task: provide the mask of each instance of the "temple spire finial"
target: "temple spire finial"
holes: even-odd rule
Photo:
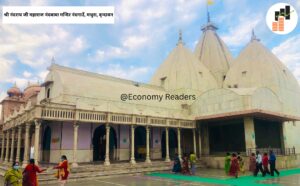
[[[207,23],[210,23],[210,14],[208,10],[207,13]]]
[[[253,28],[252,30],[251,41],[257,40],[255,41],[260,41],[256,36]]]
[[[51,63],[51,64],[55,64],[55,60],[54,56],[52,56]]]
[[[179,44],[183,44],[182,34],[182,30],[180,28],[179,33],[178,42],[177,46]]]

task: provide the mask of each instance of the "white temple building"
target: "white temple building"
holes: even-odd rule
[[[2,101],[2,131],[4,136],[1,140],[1,161],[6,162],[15,161],[22,161],[25,166],[29,161],[30,148],[34,149],[33,155],[37,162],[48,163],[54,163],[58,161],[61,155],[65,154],[74,166],[84,162],[104,161],[104,165],[109,166],[112,162],[127,161],[134,164],[144,161],[148,163],[154,160],[170,161],[176,152],[180,155],[194,151],[200,159],[207,160],[207,166],[218,168],[222,167],[225,152],[240,152],[246,156],[257,150],[265,151],[272,148],[279,156],[279,167],[289,167],[300,165],[300,142],[299,138],[300,130],[300,88],[296,79],[286,66],[260,42],[253,32],[248,44],[234,60],[226,45],[218,35],[216,26],[209,21],[202,29],[202,34],[194,52],[184,46],[181,32],[177,44],[165,60],[156,71],[149,83],[141,83],[52,64],[49,68],[49,72],[42,85],[31,85],[23,92],[15,86],[8,90],[8,97]],[[162,99],[162,101],[136,100],[122,101],[119,97],[123,94],[150,95],[195,95],[195,99],[175,100]]]

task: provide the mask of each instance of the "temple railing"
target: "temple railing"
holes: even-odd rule
[[[258,151],[262,154],[265,153],[269,153],[270,149],[271,150],[277,155],[281,155],[286,156],[294,155],[296,154],[296,150],[295,147],[291,147],[293,148],[251,148],[247,149],[246,155],[249,156],[253,153],[257,153],[255,152]]]
[[[131,114],[117,113],[98,111],[85,110],[68,107],[51,106],[35,105],[30,108],[23,111],[5,121],[3,125],[3,130],[7,130],[11,128],[16,127],[25,123],[31,122],[35,120],[66,121],[97,123],[111,123],[128,125],[129,124],[162,127],[187,128],[194,129],[196,126],[195,121],[191,120],[177,119],[173,118],[157,117]]]

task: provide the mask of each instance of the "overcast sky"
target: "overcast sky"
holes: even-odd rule
[[[0,99],[6,96],[6,91],[15,81],[20,88],[25,88],[28,81],[35,82],[42,81],[47,73],[47,68],[51,63],[51,58],[54,57],[57,64],[143,82],[148,82],[157,68],[164,60],[177,43],[179,29],[183,30],[183,39],[187,47],[193,50],[202,33],[200,29],[202,25],[206,23],[206,0],[105,0],[101,1],[89,0],[72,1],[54,0],[49,1],[35,0],[0,0],[0,6],[14,5],[54,6],[74,6],[109,5],[115,7],[115,24],[111,25],[6,25],[0,24]],[[214,0],[214,5],[209,7],[212,21],[219,27],[218,34],[225,41],[235,58],[250,40],[252,27],[254,28],[257,36],[265,46],[275,53],[289,68],[300,82],[300,22],[294,31],[284,36],[274,34],[266,27],[265,18],[268,8],[277,2],[286,2],[292,4],[300,15],[300,0],[285,1],[269,0]]]

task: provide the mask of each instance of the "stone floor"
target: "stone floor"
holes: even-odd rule
[[[70,186],[94,186],[98,185],[105,186],[169,186],[181,185],[188,186],[218,186],[222,185],[247,186],[265,186],[275,184],[278,186],[300,186],[300,169],[282,170],[280,177],[275,176],[275,177],[268,176],[263,178],[259,175],[256,179],[249,173],[242,175],[237,179],[226,176],[222,170],[208,169],[201,169],[197,171],[197,176],[188,176],[178,175],[172,174],[168,172],[155,173],[147,175],[122,176],[116,177],[88,180],[74,182],[70,182],[65,185]],[[3,178],[0,178],[0,186],[4,185],[3,184]],[[59,184],[47,184],[47,186],[56,186]]]

